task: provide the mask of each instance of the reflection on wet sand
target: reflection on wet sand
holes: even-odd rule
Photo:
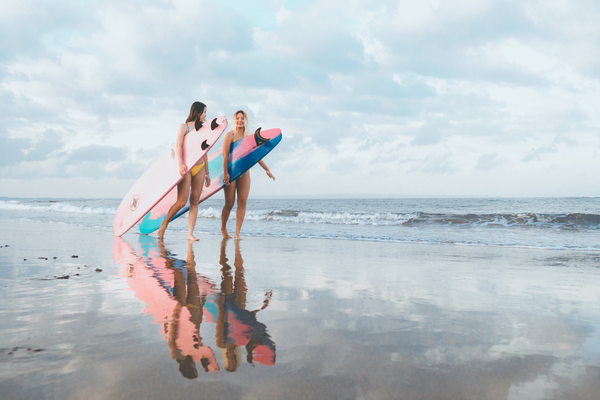
[[[216,323],[216,345],[221,351],[225,371],[235,371],[241,363],[241,345],[246,347],[248,363],[275,364],[275,346],[267,332],[265,325],[257,321],[256,316],[259,310],[249,311],[245,309],[247,292],[242,259],[238,242],[235,243],[235,256],[233,272],[226,256],[227,240],[221,242],[221,290],[207,277],[197,272],[192,242],[188,243],[187,256],[185,261],[176,258],[165,249],[163,242],[142,234],[139,241],[140,249],[137,253],[123,238],[115,237],[113,244],[113,256],[116,263],[123,265],[121,272],[135,296],[148,306],[143,311],[152,316],[168,344],[172,358],[179,364],[179,370],[184,377],[191,379],[198,378],[197,361],[208,372],[217,372],[220,368],[213,349],[204,343],[200,331],[202,322]],[[268,291],[262,309],[267,308],[271,295]]]
[[[235,253],[233,277],[231,271],[231,267],[226,256],[226,245],[228,240],[224,239],[221,244],[220,262],[222,269],[221,295],[218,302],[219,308],[216,338],[217,346],[221,349],[224,366],[227,371],[235,371],[241,363],[241,353],[240,346],[245,346],[247,351],[247,360],[251,365],[254,361],[271,366],[275,363],[275,346],[266,331],[265,325],[257,321],[256,314],[261,310],[267,308],[272,292],[265,293],[265,299],[261,308],[253,311],[246,310],[246,302],[247,288],[244,276],[243,261],[239,247],[239,241],[235,241]]]

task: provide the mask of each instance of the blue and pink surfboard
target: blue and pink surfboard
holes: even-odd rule
[[[254,134],[237,141],[231,145],[229,159],[228,170],[232,182],[247,171],[270,152],[282,139],[281,129],[271,129],[263,131],[259,127]],[[139,226],[141,234],[149,234],[158,229],[166,217],[168,210],[177,200],[177,187],[175,187],[144,216]],[[211,185],[207,188],[203,188],[199,203],[201,203],[212,196],[224,187],[223,178],[223,171],[222,148],[208,156]],[[174,220],[189,210],[189,203],[171,219]]]

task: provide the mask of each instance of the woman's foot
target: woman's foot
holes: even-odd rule
[[[199,239],[192,235],[188,235],[188,241],[199,241]]]
[[[164,234],[166,229],[166,226],[163,226],[162,223],[157,232],[157,234],[159,239],[163,239],[164,238]]]
[[[234,239],[237,240],[244,240],[240,237],[239,233],[235,233],[237,234],[234,234]]]
[[[226,229],[222,228],[221,231],[223,238],[224,238],[228,239],[232,237],[228,234],[228,233]]]

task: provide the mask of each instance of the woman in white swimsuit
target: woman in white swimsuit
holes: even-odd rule
[[[230,238],[226,228],[227,221],[236,199],[236,191],[237,193],[236,229],[234,236],[235,239],[240,239],[240,232],[245,215],[247,199],[249,194],[251,180],[249,170],[232,182],[229,182],[230,176],[227,169],[229,153],[231,144],[249,135],[247,114],[242,110],[234,112],[233,119],[233,125],[230,131],[224,136],[223,143],[223,166],[224,176],[223,181],[226,185],[224,189],[225,201],[221,217],[221,231],[224,238]],[[276,180],[266,165],[262,160],[258,162],[270,178]]]
[[[177,185],[177,201],[169,210],[165,219],[162,223],[158,230],[158,237],[162,239],[169,222],[174,215],[182,208],[186,205],[189,196],[190,207],[189,211],[188,234],[188,240],[195,241],[199,240],[193,234],[197,217],[199,199],[202,192],[203,185],[209,187],[211,182],[209,176],[207,156],[205,154],[189,172],[183,162],[183,141],[185,136],[191,131],[196,131],[200,129],[206,118],[207,106],[200,102],[194,102],[191,107],[189,115],[185,123],[180,125],[177,136],[176,145],[176,152],[179,165],[179,170],[183,178]]]

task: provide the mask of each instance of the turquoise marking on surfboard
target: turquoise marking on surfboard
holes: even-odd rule
[[[228,164],[228,170],[230,177],[230,181],[235,180],[266,156],[282,139],[282,134],[266,140],[260,136],[260,132],[258,131],[258,137],[254,134],[257,145],[248,153],[244,156],[236,160],[231,160]],[[166,212],[152,219],[151,212],[148,212],[141,221],[139,227],[140,233],[145,234],[151,233],[158,229],[166,217]],[[222,155],[220,154],[209,162],[209,174],[211,181],[222,182],[223,178]],[[172,221],[182,215],[189,211],[189,204],[185,205],[171,220]],[[209,198],[225,186],[223,183],[220,187],[207,197],[201,198],[200,203]],[[241,140],[231,144],[230,155],[241,142]]]
[[[152,217],[152,210],[146,214],[140,223],[139,229],[141,234],[148,234],[153,232],[159,228],[161,223],[165,219],[167,214],[166,212],[153,218]],[[219,155],[209,162],[209,174],[211,181],[218,178],[222,180],[223,176],[222,169],[222,154],[217,154]],[[230,153],[241,143],[239,141],[232,143]],[[185,205],[189,210],[189,203]],[[220,153],[221,149],[216,152]],[[208,156],[210,158],[212,154]]]

